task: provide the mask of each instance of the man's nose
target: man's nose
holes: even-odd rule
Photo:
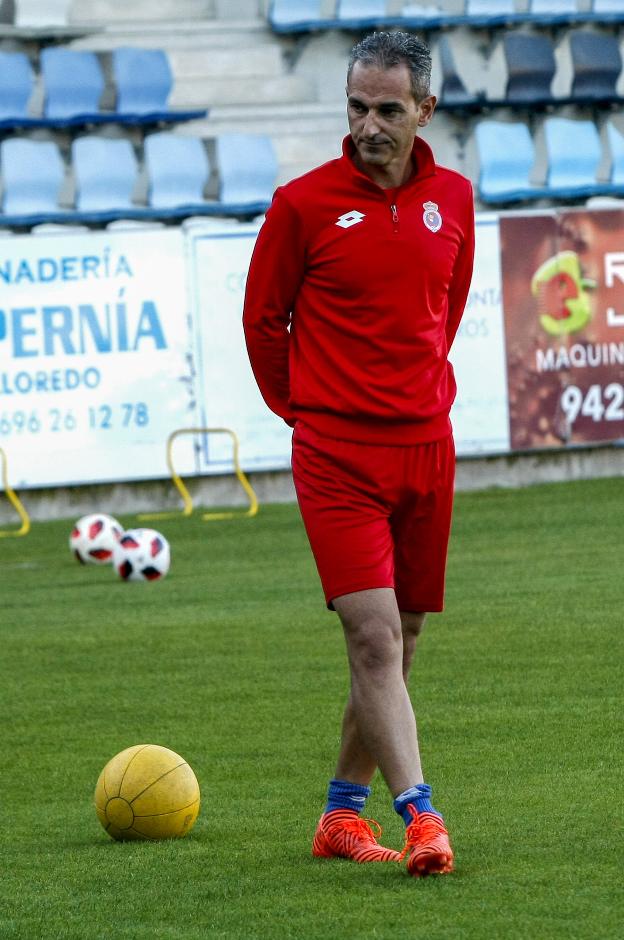
[[[370,138],[374,137],[380,132],[380,126],[377,115],[372,111],[368,111],[364,124],[363,133],[365,137]]]

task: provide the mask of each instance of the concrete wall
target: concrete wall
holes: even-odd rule
[[[459,459],[457,467],[457,491],[481,490],[494,487],[511,488],[546,483],[609,477],[624,477],[624,447],[605,446],[523,454]],[[18,494],[32,521],[63,519],[72,520],[90,512],[101,511],[122,516],[155,511],[181,511],[182,501],[170,480],[160,480],[133,484],[125,483],[23,491]],[[233,475],[185,480],[197,511],[224,506],[245,506],[248,499]],[[261,503],[294,502],[295,496],[290,472],[265,472],[250,475],[250,481]],[[17,516],[0,489],[0,525],[13,528],[18,526]]]

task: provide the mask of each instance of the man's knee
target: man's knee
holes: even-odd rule
[[[401,623],[394,592],[388,589],[371,589],[334,599],[334,606],[340,617],[344,630],[349,658],[352,669],[372,671],[379,671],[392,667],[401,660],[403,641]]]
[[[394,667],[402,659],[402,634],[399,622],[392,622],[369,618],[356,623],[343,622],[349,658],[351,664],[354,669],[373,673]]]

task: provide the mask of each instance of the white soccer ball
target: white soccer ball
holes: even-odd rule
[[[151,581],[163,578],[168,572],[170,565],[170,547],[165,537],[157,531],[149,528],[138,528],[125,531],[115,546],[113,553],[113,566],[121,578],[128,581]]]
[[[113,550],[123,533],[123,526],[113,517],[104,513],[96,513],[81,517],[74,525],[69,540],[70,549],[78,561],[83,564],[108,564],[112,562]]]

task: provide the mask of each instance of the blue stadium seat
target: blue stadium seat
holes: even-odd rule
[[[27,54],[19,52],[0,52],[0,122],[13,122],[20,119],[28,119],[28,105],[34,86],[34,75]]]
[[[216,140],[216,149],[220,183],[219,200],[221,204],[227,206],[234,212],[237,206],[247,212],[263,212],[270,203],[275,187],[278,168],[277,159],[269,136],[231,133],[219,135]]]
[[[622,69],[622,58],[620,52],[618,39],[612,35],[600,34],[585,30],[574,30],[569,33],[570,48],[573,70],[573,78],[570,95],[576,100],[617,99],[616,85]]]
[[[179,135],[169,132],[159,132],[146,136],[144,146],[145,158],[148,177],[148,202],[151,207],[163,210],[174,209],[184,206],[198,206],[205,202],[204,189],[210,175],[210,165],[207,152],[203,141],[196,137]]]
[[[111,119],[116,118],[123,123],[150,123],[183,121],[205,117],[208,109],[169,109],[168,104],[174,81],[169,59],[166,52],[161,49],[145,49],[134,47],[120,47],[113,50],[112,57],[112,66],[117,95],[116,110]]]
[[[321,0],[272,0],[268,17],[270,25],[274,31],[286,33],[291,32],[300,32],[330,27],[334,24],[331,20],[323,19],[321,15]]]
[[[148,49],[121,47],[113,50],[112,57],[113,72],[117,94],[116,113],[142,115],[167,111],[167,102],[173,86],[173,78],[167,54],[161,49]]]
[[[494,120],[482,120],[476,125],[475,134],[480,167],[478,190],[481,200],[487,203],[499,203],[519,201],[538,198],[544,195],[544,190],[531,185],[530,178],[535,158],[535,150],[528,127],[524,122],[505,122]]]
[[[506,102],[514,103],[533,104],[552,100],[551,86],[556,70],[556,65],[553,45],[548,36],[510,30],[505,35],[503,40],[504,50],[508,73],[505,95]]]
[[[337,13],[337,18],[342,28],[366,29],[380,23],[385,18],[386,8],[385,0],[338,0]]]
[[[79,212],[109,212],[133,207],[132,196],[138,173],[138,163],[129,139],[113,139],[95,136],[77,137],[72,144],[72,161],[76,182],[76,207]]]
[[[602,158],[602,148],[598,131],[593,121],[551,117],[544,120],[544,134],[548,161],[547,178],[547,187],[553,196],[560,198],[582,198],[604,192],[605,187],[598,184],[596,177],[598,168]]]
[[[57,144],[50,141],[37,141],[21,138],[11,137],[0,142],[0,153],[3,187],[2,209],[5,215],[30,215],[37,216],[60,212],[59,197],[65,174],[64,164]]]
[[[614,125],[610,120],[606,125],[607,137],[611,160],[610,176],[609,179],[611,184],[616,187],[622,192],[624,189],[624,136]]]
[[[44,115],[48,118],[58,121],[76,122],[85,116],[98,114],[100,101],[105,86],[104,77],[97,57],[93,52],[50,46],[41,50],[40,59],[44,90]]]

